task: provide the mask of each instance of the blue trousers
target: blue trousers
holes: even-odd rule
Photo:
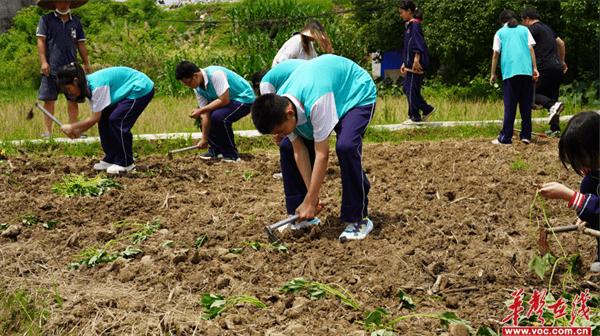
[[[103,161],[122,166],[129,166],[134,162],[132,146],[132,135],[131,130],[138,118],[153,98],[154,94],[154,88],[149,94],[137,99],[126,99],[119,102],[106,108],[102,111],[101,118],[98,124],[98,128],[102,147],[105,153]]]
[[[208,140],[210,146],[209,150],[217,154],[221,154],[226,157],[238,158],[238,154],[234,139],[232,124],[245,116],[250,112],[251,104],[245,104],[235,101],[231,101],[228,105],[215,110],[210,113],[211,123],[210,132]]]
[[[408,117],[419,120],[421,119],[420,111],[423,111],[424,115],[432,112],[434,108],[426,102],[421,94],[421,90],[423,83],[424,75],[420,75],[408,72],[407,71],[403,84],[403,89],[407,98],[408,102]]]
[[[522,75],[519,75],[503,80],[504,114],[503,127],[499,135],[498,140],[502,143],[511,143],[513,134],[517,105],[519,106],[522,122],[520,135],[520,139],[531,139],[532,131],[532,124],[531,115],[533,91],[533,81],[532,76]]]
[[[337,137],[336,150],[340,166],[342,189],[341,220],[345,222],[358,222],[368,215],[368,195],[370,184],[362,166],[362,139],[374,112],[375,105],[369,105],[354,108],[347,112],[338,123],[334,129]],[[287,137],[280,144],[280,161],[283,178],[287,214],[294,214],[296,209],[304,200],[307,190],[294,158],[294,151],[291,143]],[[314,163],[314,142],[300,137],[295,141],[303,141],[309,151],[311,163]]]

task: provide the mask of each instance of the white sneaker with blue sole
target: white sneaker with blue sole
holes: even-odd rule
[[[371,220],[367,217],[359,222],[347,223],[345,230],[341,234],[339,238],[341,242],[348,240],[360,240],[365,238],[371,232],[373,228],[373,224]]]

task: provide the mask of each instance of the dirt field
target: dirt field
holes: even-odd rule
[[[402,288],[416,302],[416,312],[454,311],[476,328],[483,325],[495,328],[507,312],[504,305],[513,289],[524,288],[527,293],[548,285],[527,269],[529,261],[537,251],[537,227],[528,219],[537,184],[558,180],[577,188],[580,177],[559,165],[556,140],[529,145],[493,146],[486,140],[455,141],[365,145],[364,164],[371,181],[370,209],[375,228],[367,240],[342,244],[336,240],[344,226],[338,220],[341,186],[335,153],[321,195],[328,206],[321,215],[323,225],[301,233],[285,233],[284,240],[290,249],[288,254],[264,248],[256,252],[247,246],[242,254],[230,253],[230,248],[245,246],[246,241],[266,242],[263,226],[285,217],[282,184],[271,175],[278,171],[278,152],[244,157],[243,164],[203,163],[192,154],[169,160],[162,156],[140,157],[137,173],[116,179],[125,186],[96,198],[84,197],[67,198],[53,194],[51,185],[67,173],[82,173],[93,176],[91,159],[21,155],[0,163],[0,223],[18,225],[26,214],[35,214],[43,221],[56,220],[60,223],[51,231],[38,226],[24,227],[14,239],[0,238],[0,289],[10,292],[18,288],[58,293],[63,301],[60,307],[50,301],[51,314],[44,328],[45,334],[76,334],[287,335],[364,335],[363,312],[384,305],[394,317],[410,311],[398,307],[397,291]],[[144,252],[135,258],[69,271],[67,267],[83,249],[116,240],[114,249],[130,245],[131,228],[114,224],[120,221],[144,223],[158,219],[163,227],[137,246]],[[332,298],[311,301],[302,295],[279,293],[280,286],[297,276],[344,287],[361,303],[361,311],[354,311]],[[212,321],[201,320],[200,294],[209,292],[226,295],[253,294],[268,305],[264,310],[245,305],[234,308]],[[559,236],[569,255],[581,251],[584,272],[576,280],[600,280],[586,273],[596,245],[592,239],[574,234]],[[401,335],[438,335],[446,331],[437,320],[411,319],[397,325]],[[561,202],[548,202],[547,209],[552,225],[572,224],[577,217]],[[431,296],[427,293],[438,276],[442,275],[440,290]],[[206,244],[196,250],[193,242],[202,234],[209,236]],[[162,244],[169,239],[175,243],[171,248]],[[557,245],[551,240],[551,248],[559,255]]]

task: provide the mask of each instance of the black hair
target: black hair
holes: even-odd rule
[[[501,13],[499,17],[500,22],[503,24],[507,23],[509,28],[513,28],[517,26],[518,26],[519,22],[518,23],[518,18],[515,12],[509,9],[504,9]]]
[[[57,77],[56,81],[60,91],[63,92],[68,100],[80,103],[84,102],[86,98],[91,98],[91,94],[89,89],[87,85],[87,80],[85,72],[81,65],[75,62],[72,62],[68,64],[61,67],[57,70],[56,77]],[[77,97],[73,97],[66,94],[64,88],[66,85],[75,84],[75,79],[79,80],[78,81],[78,86],[80,90],[80,95]]]
[[[200,71],[199,67],[195,64],[189,61],[184,60],[179,63],[176,68],[175,72],[175,76],[177,80],[187,79],[192,78],[194,74]]]
[[[539,20],[540,18],[540,16],[536,8],[532,7],[530,7],[523,10],[521,16],[522,20],[527,19]]]
[[[406,10],[410,10],[413,14],[413,16],[416,11],[416,6],[414,2],[410,0],[402,0],[401,2],[400,0],[399,8]]]
[[[252,120],[257,130],[262,134],[271,134],[274,128],[284,122],[286,118],[286,110],[289,104],[291,103],[289,99],[275,94],[266,94],[257,98],[252,105],[251,110]]]
[[[262,80],[262,79],[268,71],[269,70],[262,70],[257,72],[252,75],[252,85],[255,92],[260,93],[260,84]]]
[[[587,111],[579,113],[572,117],[569,121],[564,132],[559,141],[559,158],[567,170],[569,165],[580,175],[584,175],[584,170],[589,169],[596,172],[599,168],[600,153],[599,148],[600,136],[599,132],[600,124],[600,112]]]

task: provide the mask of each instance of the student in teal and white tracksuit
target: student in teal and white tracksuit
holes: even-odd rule
[[[373,229],[373,224],[368,217],[368,194],[370,186],[367,177],[362,168],[362,138],[373,114],[376,101],[376,88],[370,75],[354,62],[343,57],[332,55],[323,55],[300,65],[275,94],[267,94],[257,98],[252,107],[252,119],[258,131],[264,134],[274,134],[281,137],[288,136],[280,144],[280,159],[288,214],[299,214],[299,222],[291,227],[298,228],[321,223],[315,216],[319,210],[319,191],[324,180],[328,164],[329,146],[329,137],[332,131],[336,132],[336,151],[340,165],[342,184],[341,218],[346,224],[346,228],[340,236],[340,240],[351,239],[363,239]]]
[[[521,142],[528,145],[531,141],[532,129],[531,111],[533,102],[534,82],[539,76],[536,63],[535,53],[533,47],[536,43],[528,29],[518,24],[518,16],[511,10],[504,10],[500,16],[500,21],[503,25],[494,36],[490,84],[494,83],[496,79],[496,69],[499,57],[501,62],[504,103],[504,116],[503,127],[497,139],[493,140],[493,144],[507,145],[512,143],[513,131],[517,105],[519,106],[522,122],[520,137]]]
[[[204,116],[202,122],[202,139],[198,145],[202,148],[209,147],[208,151],[199,157],[206,160],[217,158],[221,158],[225,161],[232,162],[239,162],[239,155],[235,144],[232,123],[239,120],[250,112],[250,107],[255,98],[252,88],[246,80],[236,73],[224,67],[218,66],[209,66],[203,69],[188,61],[183,61],[176,67],[176,78],[195,92],[199,108],[193,110],[190,117],[198,119]]]
[[[62,131],[71,138],[77,138],[81,134],[97,123],[102,147],[105,153],[104,158],[98,163],[94,165],[94,170],[105,170],[110,174],[116,174],[129,171],[135,167],[132,146],[132,135],[131,130],[138,118],[153,98],[154,94],[154,82],[142,72],[126,67],[112,67],[100,70],[86,76],[82,67],[75,63],[71,63],[57,70],[57,84],[70,101],[83,102],[87,97],[91,102],[92,116],[84,120],[62,126]]]
[[[272,93],[276,93],[279,88],[285,83],[293,71],[300,65],[306,62],[306,60],[298,59],[288,59],[276,65],[267,71],[262,71],[254,74],[252,80],[255,91],[261,95]]]

